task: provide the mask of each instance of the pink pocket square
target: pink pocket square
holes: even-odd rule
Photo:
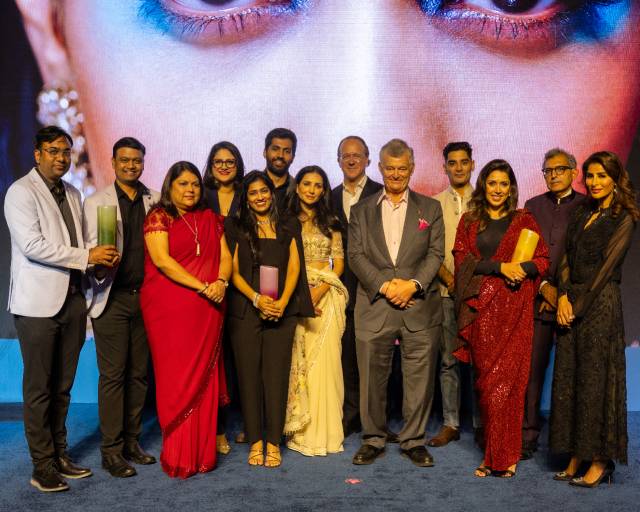
[[[427,220],[426,220],[423,218],[419,218],[418,229],[419,231],[423,231],[427,229],[430,225]]]

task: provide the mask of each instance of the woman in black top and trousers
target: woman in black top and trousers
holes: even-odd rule
[[[299,316],[314,316],[314,311],[306,279],[299,222],[296,218],[279,219],[274,198],[274,186],[270,179],[259,171],[252,171],[244,179],[240,195],[238,216],[226,219],[225,230],[233,260],[233,286],[228,299],[228,329],[232,342],[238,374],[241,400],[245,429],[250,445],[248,464],[278,467],[282,461],[279,446],[282,436],[285,418],[293,337]],[[260,265],[278,267],[278,300],[260,294]],[[263,449],[263,426],[266,433],[266,458]]]

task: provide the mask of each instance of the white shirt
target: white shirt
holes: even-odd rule
[[[343,181],[342,201],[343,205],[343,210],[345,214],[347,221],[349,221],[351,207],[356,204],[357,204],[360,198],[367,180],[367,177],[365,173],[355,187],[354,193],[351,193]]]

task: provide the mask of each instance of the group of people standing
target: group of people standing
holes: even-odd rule
[[[557,340],[550,433],[550,449],[572,456],[567,468],[553,478],[592,487],[613,472],[613,460],[626,461],[626,401],[623,323],[619,287],[622,263],[640,213],[628,174],[617,157],[609,152],[594,153],[582,166],[586,197],[571,187],[578,173],[575,157],[558,148],[545,154],[542,172],[549,192],[531,199],[519,210],[517,177],[506,160],[491,160],[480,172],[474,189],[470,183],[474,167],[471,145],[458,141],[445,146],[443,167],[451,185],[433,199],[409,189],[415,166],[413,149],[400,139],[389,140],[379,151],[380,185],[367,176],[370,151],[362,137],[348,136],[338,144],[337,158],[345,180],[332,191],[326,172],[318,166],[303,167],[294,177],[289,173],[297,148],[296,134],[285,128],[272,129],[264,141],[265,170],[246,172],[239,149],[229,141],[213,145],[203,171],[183,160],[171,166],[158,193],[141,184],[146,148],[131,136],[115,142],[112,159],[116,182],[86,199],[83,208],[79,192],[61,179],[70,167],[71,136],[52,125],[35,134],[35,167],[10,187],[5,200],[5,214],[13,242],[9,308],[14,316],[23,357],[25,431],[34,467],[31,484],[43,492],[68,490],[66,479],[90,477],[92,471],[73,462],[67,452],[65,421],[88,312],[92,322],[98,362],[102,467],[115,477],[135,476],[135,464],[154,464],[157,459],[139,446],[149,355],[153,362],[158,420],[164,437],[160,462],[167,475],[183,478],[215,468],[218,453],[229,453],[224,410],[232,388],[241,407],[248,464],[275,468],[282,464],[281,444],[308,456],[340,452],[346,435],[362,430],[362,444],[352,459],[354,464],[371,464],[384,453],[386,442],[399,442],[401,454],[421,468],[435,464],[426,446],[443,446],[460,437],[460,361],[470,363],[480,415],[474,413],[474,425],[485,454],[475,476],[514,477],[518,460],[531,458],[541,430],[540,397],[552,343]],[[387,427],[387,385],[397,344],[401,355],[404,426],[397,435]],[[117,207],[116,245],[99,245],[98,206]],[[444,424],[436,436],[425,438],[437,373],[441,381]],[[523,229],[540,235],[527,261],[512,260]],[[582,461],[591,461],[588,471],[579,475]]]

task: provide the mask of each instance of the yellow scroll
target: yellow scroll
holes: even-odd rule
[[[512,256],[511,262],[518,263],[524,262],[532,260],[540,237],[536,232],[526,228],[521,231],[516,247]]]

